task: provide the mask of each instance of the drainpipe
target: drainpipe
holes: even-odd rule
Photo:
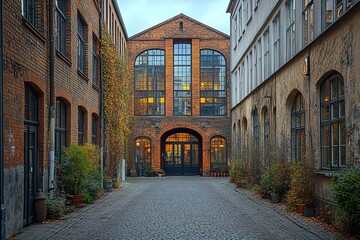
[[[103,185],[103,176],[104,156],[103,151],[104,151],[103,147],[104,143],[104,111],[103,100],[104,96],[103,75],[103,62],[101,56],[100,59],[99,63],[100,75],[100,103],[99,101],[100,109],[100,137],[100,163],[101,181],[101,185]],[[102,17],[103,4],[103,0],[100,0],[100,7],[99,28],[100,48],[101,50],[102,43],[101,43],[103,32],[103,28],[102,24],[103,24],[102,20],[103,16]]]
[[[49,46],[50,56],[50,109],[50,141],[49,164],[49,191],[52,191],[55,187],[54,180],[55,150],[55,127],[56,107],[55,102],[56,104],[55,91],[55,73],[54,68],[55,60],[55,56],[54,33],[54,0],[50,0],[49,13],[49,38],[50,42]]]
[[[6,213],[4,197],[4,168],[3,159],[4,161],[3,154],[3,143],[4,137],[3,130],[3,0],[0,0],[0,179],[0,208],[1,206],[0,213],[1,213],[0,218],[0,239],[6,239],[6,232],[5,223]]]

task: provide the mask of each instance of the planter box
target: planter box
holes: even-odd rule
[[[280,201],[280,195],[276,193],[271,193],[270,196],[271,194],[271,199],[272,203],[279,203]]]
[[[304,215],[302,216],[309,217],[314,217],[315,215],[315,208],[313,207],[305,206],[302,213]]]

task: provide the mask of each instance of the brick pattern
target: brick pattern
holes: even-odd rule
[[[133,141],[131,142],[131,149],[134,149],[134,140],[139,137],[150,137],[152,145],[152,166],[157,167],[161,167],[161,137],[168,131],[178,128],[185,128],[193,130],[200,134],[202,138],[202,151],[201,155],[202,161],[202,170],[209,170],[210,166],[210,141],[212,137],[220,135],[224,137],[228,140],[228,146],[230,146],[230,122],[229,95],[228,97],[227,116],[217,117],[204,117],[200,116],[200,50],[205,49],[210,49],[215,50],[224,55],[227,63],[229,63],[229,47],[230,42],[228,37],[210,28],[183,15],[178,16],[137,35],[129,39],[128,47],[130,63],[133,70],[136,57],[144,51],[151,49],[160,49],[165,50],[165,68],[166,84],[165,117],[135,116],[135,123]],[[173,42],[181,39],[191,41],[192,47],[192,116],[173,116]],[[133,150],[130,150],[129,159],[134,159]],[[183,24],[183,30],[178,29],[181,21]],[[229,79],[229,64],[227,67],[227,79]],[[133,162],[131,160],[128,165],[131,170]],[[155,127],[155,123],[159,123],[159,127]]]
[[[49,73],[50,69],[49,42],[49,8],[48,1],[38,1],[36,7],[36,21],[34,27],[23,18],[21,11],[21,1],[4,1],[4,109],[4,145],[5,189],[5,203],[8,207],[6,220],[7,224],[7,236],[9,237],[22,230],[23,226],[22,220],[24,192],[23,188],[24,184],[24,99],[25,83],[31,85],[37,92],[39,99],[38,148],[37,187],[44,187],[46,192],[47,185],[49,156],[49,122],[50,92]],[[66,57],[57,52],[55,62],[55,91],[56,97],[61,97],[69,107],[67,115],[68,143],[77,143],[78,137],[78,105],[86,111],[85,122],[85,142],[91,142],[91,113],[99,114],[99,90],[92,85],[92,52],[93,34],[99,39],[99,11],[94,1],[67,1],[68,14],[67,19],[67,52]],[[86,24],[86,71],[80,75],[77,70],[77,18],[79,12]]]

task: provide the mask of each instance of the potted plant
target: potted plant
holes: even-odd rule
[[[305,216],[309,217],[314,215],[314,171],[311,164],[305,160],[301,160],[303,161],[293,162],[291,166],[291,172],[290,189],[287,194],[286,199],[286,205],[288,210],[293,211],[297,211]]]
[[[282,162],[273,162],[269,164],[264,173],[262,176],[260,183],[262,190],[262,191],[271,196],[271,199],[273,203],[281,202],[280,201],[282,196],[286,193],[289,188],[290,178],[289,164],[284,161],[280,161]]]
[[[64,187],[65,192],[71,195],[71,199],[72,203],[76,206],[82,205],[84,201],[84,197],[82,193],[86,191],[87,187],[88,179],[90,171],[91,171],[89,158],[85,150],[80,146],[74,144],[64,149],[65,156],[61,164],[61,168]]]

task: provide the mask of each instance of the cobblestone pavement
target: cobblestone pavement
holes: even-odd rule
[[[235,188],[233,184],[228,183],[226,178],[186,177],[167,177],[163,178],[130,178],[125,186],[120,190],[111,193],[96,203],[77,210],[62,221],[48,224],[35,224],[25,229],[16,239],[145,239],[336,239],[334,235],[323,231],[315,224],[307,222],[295,215],[287,213],[280,208],[257,198],[248,192]]]

